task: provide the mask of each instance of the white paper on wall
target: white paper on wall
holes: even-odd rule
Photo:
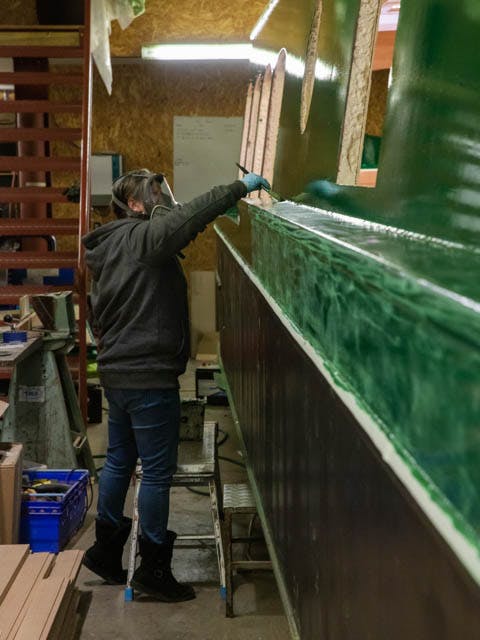
[[[243,119],[239,117],[208,117],[174,116],[174,192],[176,200],[180,202],[186,202],[207,191],[214,186],[231,183],[238,178],[238,169],[235,164],[239,159]]]

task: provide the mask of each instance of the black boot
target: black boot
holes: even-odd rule
[[[156,544],[143,537],[138,538],[141,558],[141,564],[134,574],[131,585],[138,591],[149,595],[161,601],[168,602],[177,602],[189,600],[195,598],[195,593],[191,585],[177,582],[171,571],[171,561],[176,534],[172,531],[167,531],[167,541],[162,544]]]
[[[124,517],[123,523],[119,526],[115,526],[106,521],[100,520],[96,520],[96,540],[93,546],[86,551],[83,562],[86,567],[101,577],[109,584],[126,584],[127,571],[122,568],[122,561],[123,549],[131,531],[132,523],[132,519]]]

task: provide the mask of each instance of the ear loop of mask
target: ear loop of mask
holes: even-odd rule
[[[155,180],[161,184],[164,184],[169,198],[175,207],[178,203],[175,199],[172,191],[164,175],[162,174],[156,174],[156,176],[161,175],[163,180]],[[153,218],[157,209],[169,209],[160,203],[153,206],[150,215],[150,219]]]

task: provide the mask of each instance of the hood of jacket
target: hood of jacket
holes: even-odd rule
[[[112,242],[112,245],[117,244],[127,225],[132,225],[141,224],[143,221],[137,218],[125,218],[110,222],[97,228],[87,234],[82,238],[82,242],[87,250],[86,255],[86,261],[94,279],[97,280],[100,278],[105,262],[107,248]]]

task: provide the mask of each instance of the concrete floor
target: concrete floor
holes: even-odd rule
[[[235,590],[234,603],[236,617],[226,619],[224,601],[220,598],[216,554],[212,548],[199,549],[178,549],[174,550],[173,571],[178,580],[192,582],[196,591],[196,599],[185,603],[168,604],[155,601],[145,596],[138,596],[134,602],[125,603],[123,587],[106,585],[86,568],[81,569],[77,584],[83,593],[82,599],[86,615],[80,636],[81,640],[227,640],[289,640],[288,627],[273,574],[269,572],[251,572],[234,575]],[[184,488],[174,488],[171,494],[171,507],[169,527],[181,534],[200,531],[211,532],[211,520],[208,497],[197,495]],[[206,419],[216,420],[229,437],[220,448],[220,455],[241,461],[241,456],[229,408],[207,406]],[[86,549],[93,543],[96,494],[95,487],[93,505],[88,514],[83,528],[69,544],[70,548]],[[106,447],[106,420],[102,424],[89,426],[88,433],[93,454],[104,454]],[[222,482],[246,482],[246,472],[242,467],[220,459]],[[182,397],[189,398],[195,397],[194,363],[190,363],[187,373],[181,380]],[[256,559],[267,559],[264,543],[255,543],[249,552]],[[238,533],[245,531],[249,521],[238,522]],[[132,498],[130,489],[125,514],[130,515]],[[124,567],[127,563],[128,545],[125,550]],[[237,554],[246,551],[238,545]]]

